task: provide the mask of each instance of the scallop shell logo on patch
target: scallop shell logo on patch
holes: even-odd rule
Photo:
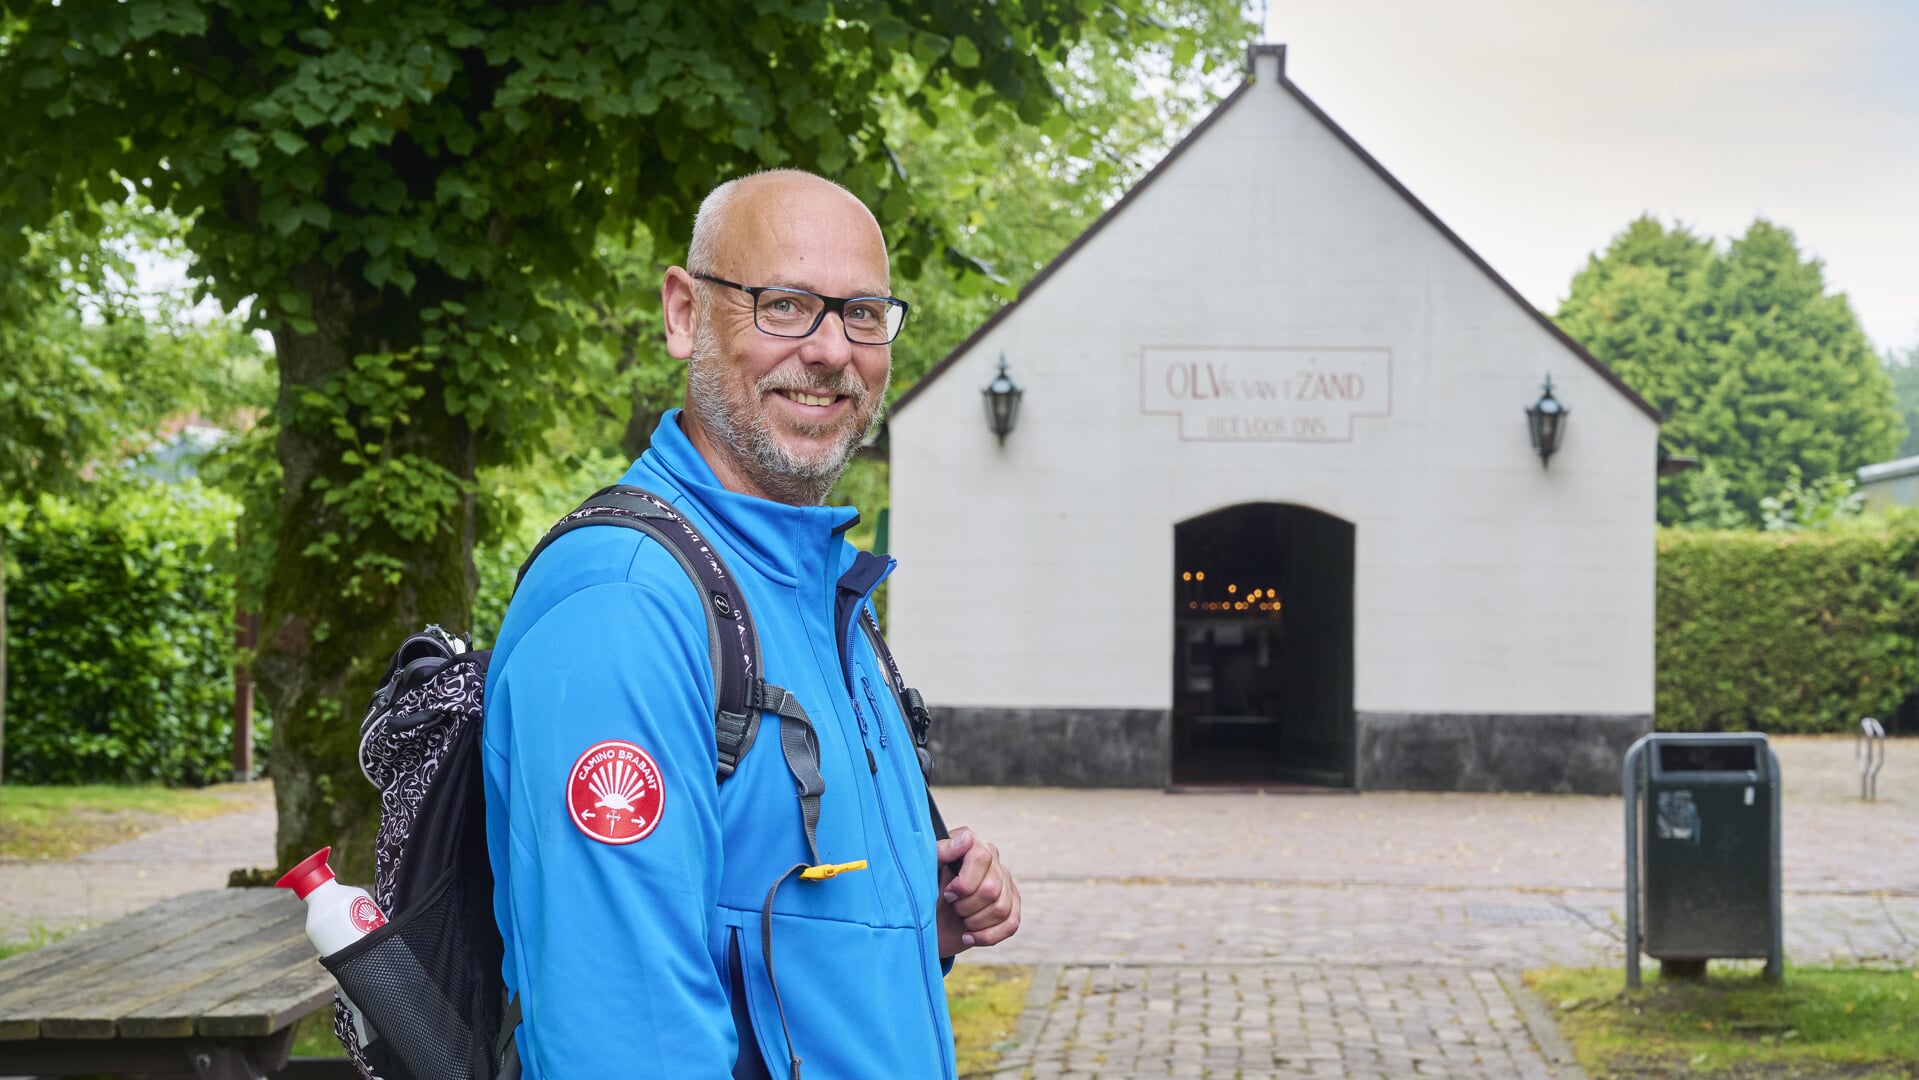
[[[617,845],[629,844],[645,838],[657,827],[664,804],[663,782],[655,761],[643,750],[628,741],[610,740],[591,746],[573,765],[566,788],[567,809],[576,827],[596,841]]]
[[[352,924],[363,933],[370,932],[385,924],[387,920],[377,906],[367,897],[355,897],[349,908],[349,918]]]

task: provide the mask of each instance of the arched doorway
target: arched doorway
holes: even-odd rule
[[[1301,506],[1261,503],[1230,507],[1175,525],[1175,634],[1172,772],[1174,785],[1308,785],[1350,787],[1353,782],[1353,629],[1354,525],[1330,515]]]

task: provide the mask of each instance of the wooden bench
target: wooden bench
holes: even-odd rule
[[[357,1075],[344,1059],[288,1061],[295,1021],[330,1005],[335,986],[304,934],[305,905],[284,889],[217,889],[183,895],[0,963],[0,1076],[129,1073],[208,1080],[347,1080]]]

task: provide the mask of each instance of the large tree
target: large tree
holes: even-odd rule
[[[1903,430],[1889,383],[1844,294],[1828,293],[1820,260],[1803,255],[1790,231],[1761,219],[1723,248],[1681,226],[1667,228],[1649,216],[1635,220],[1577,274],[1556,318],[1561,326],[1669,417],[1661,443],[1674,454],[1700,456],[1714,468],[1714,499],[1730,502],[1748,523],[1758,524],[1761,499],[1780,493],[1797,476],[1810,482],[1884,458],[1898,446]],[[1660,481],[1659,520],[1670,525],[1700,516],[1686,502],[1696,485],[1683,476]]]
[[[946,254],[894,275],[894,290],[913,304],[907,331],[895,346],[892,394],[899,395],[1002,305],[1011,301],[1033,275],[1077,237],[1243,76],[1246,43],[1258,29],[1236,0],[1154,0],[1149,11],[1162,30],[1142,36],[1127,21],[1089,25],[1074,44],[1049,58],[1043,70],[1059,105],[1038,125],[991,109],[974,121],[970,92],[963,87],[930,88],[916,107],[900,97],[883,104],[880,129],[917,192],[940,205],[956,231]],[[598,244],[599,256],[619,286],[579,314],[605,332],[603,345],[583,359],[597,373],[583,384],[594,405],[561,420],[569,428],[553,441],[561,452],[598,448],[632,457],[642,451],[660,414],[681,399],[683,367],[666,355],[657,308],[659,276],[682,249],[624,221]]]
[[[85,475],[145,449],[157,424],[172,415],[190,411],[218,420],[228,419],[258,389],[246,376],[259,372],[260,348],[230,319],[197,319],[181,291],[142,285],[134,260],[143,251],[163,257],[176,250],[180,222],[137,201],[98,209],[85,227],[73,214],[55,215],[41,229],[21,234],[9,273],[0,276],[0,777],[5,777],[6,589],[8,522],[41,494],[66,492],[80,485]]]
[[[892,100],[957,129],[997,118],[1040,123],[1058,106],[1046,67],[1091,24],[1146,40],[1170,32],[1133,6],[1059,0],[973,5],[934,0],[773,3],[604,2],[152,0],[112,3],[7,0],[0,44],[0,272],[19,248],[20,229],[121,198],[129,181],[159,205],[192,215],[193,268],[228,305],[247,298],[275,344],[281,381],[273,416],[280,481],[271,519],[252,532],[273,545],[261,592],[261,643],[254,670],[276,714],[272,752],[283,862],[326,843],[343,843],[351,864],[369,862],[377,809],[355,765],[357,715],[385,650],[421,623],[469,624],[478,468],[528,454],[585,374],[576,362],[580,305],[605,302],[613,285],[595,242],[634,222],[668,247],[683,244],[698,197],[716,180],[766,166],[798,164],[837,178],[875,207],[895,238],[895,265],[906,278],[951,252],[959,231],[936,191],[918,189],[881,124]]]

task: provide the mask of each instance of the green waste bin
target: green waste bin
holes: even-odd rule
[[[1769,978],[1779,979],[1783,966],[1780,902],[1780,779],[1777,759],[1763,734],[1651,734],[1635,742],[1624,760],[1626,847],[1627,983],[1638,987],[1641,954],[1701,972],[1706,961],[1718,958],[1762,958]]]

